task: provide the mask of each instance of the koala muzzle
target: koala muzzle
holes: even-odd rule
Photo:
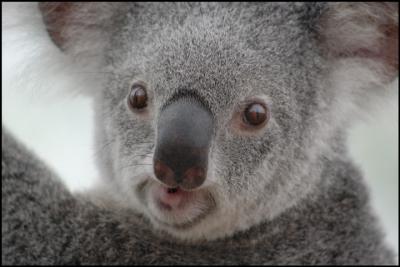
[[[191,190],[201,186],[206,179],[209,149],[213,130],[213,118],[210,112],[199,102],[193,98],[184,97],[174,101],[165,107],[160,113],[157,129],[157,139],[154,157],[154,173],[158,180],[170,187],[181,187],[182,189]]]

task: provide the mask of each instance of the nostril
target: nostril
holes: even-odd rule
[[[170,188],[166,191],[170,194],[173,194],[178,192],[179,188]]]
[[[182,186],[187,189],[193,189],[200,186],[204,181],[206,177],[206,172],[204,168],[198,167],[193,167],[189,169],[184,173],[183,183]]]
[[[162,162],[158,160],[154,160],[154,172],[156,177],[162,182],[169,186],[175,187],[177,186],[176,182],[174,178],[174,173],[167,165]]]
[[[179,191],[178,185],[179,186],[186,190],[191,190],[196,188],[202,185],[206,178],[206,169],[201,167],[192,167],[186,170],[183,175],[178,179],[176,179],[180,177],[176,177],[174,171],[166,164],[159,160],[154,160],[154,172],[157,179],[169,187],[168,192],[169,194],[173,194]]]
[[[203,169],[204,168],[196,167],[192,167],[186,171],[184,175],[184,179],[188,179],[191,180],[195,179],[199,179],[203,178],[203,177],[205,173]]]

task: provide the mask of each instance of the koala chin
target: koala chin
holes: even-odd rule
[[[102,240],[113,240],[148,227],[156,233],[154,240],[168,236],[177,248],[172,254],[190,250],[181,244],[202,244],[201,248],[225,252],[240,262],[231,248],[245,244],[253,249],[248,252],[250,262],[258,260],[262,263],[357,263],[366,261],[381,262],[387,252],[373,221],[360,171],[355,167],[346,149],[347,130],[361,115],[369,112],[370,106],[392,94],[386,86],[398,76],[398,3],[368,3],[224,3],[40,2],[37,9],[48,40],[82,74],[89,73],[96,82],[88,82],[86,94],[93,99],[96,123],[97,161],[102,178],[97,187],[80,195],[99,209],[144,219],[142,227],[124,225],[116,229],[131,229],[116,237],[111,234]]]

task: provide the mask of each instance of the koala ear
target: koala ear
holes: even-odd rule
[[[44,23],[51,39],[61,50],[67,54],[74,56],[74,58],[80,61],[86,61],[85,64],[93,60],[98,60],[101,56],[103,50],[107,42],[107,38],[110,33],[109,29],[111,22],[111,18],[115,12],[118,5],[114,5],[110,3],[100,2],[39,2],[39,9],[42,15]]]
[[[60,49],[64,50],[66,45],[68,30],[71,24],[67,25],[67,21],[72,18],[73,12],[76,12],[77,7],[75,6],[78,5],[71,2],[39,2],[39,8],[43,17],[43,20],[46,26],[46,28],[52,40]]]
[[[398,3],[380,2],[369,2],[365,3],[359,2],[352,3],[341,2],[339,3],[329,3],[326,12],[322,15],[319,27],[319,36],[325,52],[329,59],[333,59],[353,58],[366,64],[373,65],[383,73],[385,82],[391,82],[398,74],[398,56],[399,52],[398,41]]]

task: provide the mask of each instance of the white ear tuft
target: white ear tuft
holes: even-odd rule
[[[18,90],[22,93],[31,94],[62,96],[68,95],[85,94],[91,95],[97,91],[99,87],[98,78],[94,69],[84,67],[83,64],[75,64],[74,59],[62,52],[55,46],[46,30],[41,13],[39,11],[37,3],[9,3],[2,3],[2,27],[3,45],[2,50],[3,56],[3,86]]]
[[[398,3],[378,2],[369,2],[365,3],[359,2],[345,2],[341,3],[329,3],[327,11],[323,14],[319,29],[321,40],[330,59],[345,58],[353,58],[369,60],[368,63],[375,62],[382,65],[385,78],[389,81],[393,80],[397,75],[398,67]]]
[[[52,40],[61,50],[68,54],[73,56],[77,61],[84,62],[85,65],[91,65],[100,63],[103,53],[104,48],[108,42],[108,37],[112,34],[109,27],[112,20],[111,18],[121,5],[102,2],[39,2],[39,9],[43,17],[43,21]]]

